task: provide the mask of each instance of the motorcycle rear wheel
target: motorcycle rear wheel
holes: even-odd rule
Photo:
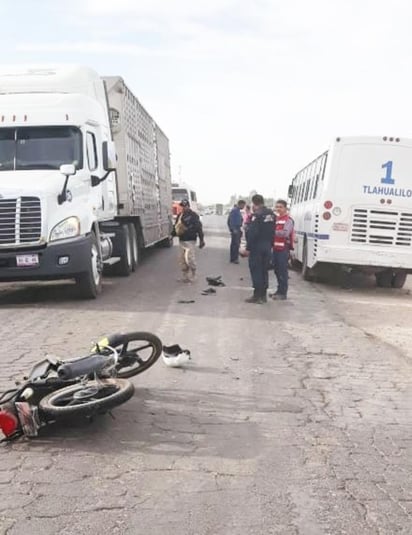
[[[43,414],[47,417],[56,419],[74,416],[88,417],[99,413],[103,413],[129,400],[134,395],[134,388],[133,384],[126,380],[116,378],[103,380],[98,382],[94,381],[88,381],[86,385],[80,383],[56,390],[40,400],[39,407]]]

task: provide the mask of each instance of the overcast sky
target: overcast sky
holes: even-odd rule
[[[411,136],[412,76],[412,8],[408,0],[282,0],[53,0],[0,0],[2,63],[80,63],[93,67],[101,74],[121,75],[169,137],[171,146],[173,179],[180,177],[197,188],[201,202],[227,201],[231,194],[257,190],[267,195],[284,195],[295,172],[324,150],[335,136],[366,134]]]

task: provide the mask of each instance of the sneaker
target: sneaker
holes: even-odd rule
[[[278,291],[272,291],[274,292],[270,292],[269,295],[270,298],[275,298],[273,297],[278,295]]]
[[[278,294],[274,294],[272,297],[273,300],[286,300],[287,298],[287,296],[286,295]]]
[[[186,284],[191,282],[191,281],[188,276],[184,276],[182,277],[178,279],[177,278],[177,282],[182,283],[186,283]]]
[[[235,264],[239,264],[239,260],[233,260],[235,261],[230,261],[230,263]]]
[[[252,296],[244,301],[247,303],[257,304],[259,302],[259,298],[255,296]]]

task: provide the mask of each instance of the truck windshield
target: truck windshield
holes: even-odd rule
[[[82,135],[79,129],[75,127],[23,127],[19,128],[0,128],[0,171],[44,169],[59,169],[62,164],[74,164],[78,170],[82,165]]]

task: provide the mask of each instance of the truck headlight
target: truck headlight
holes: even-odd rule
[[[77,236],[80,234],[80,222],[78,218],[73,216],[62,221],[55,226],[52,230],[50,234],[50,241],[60,240]]]

